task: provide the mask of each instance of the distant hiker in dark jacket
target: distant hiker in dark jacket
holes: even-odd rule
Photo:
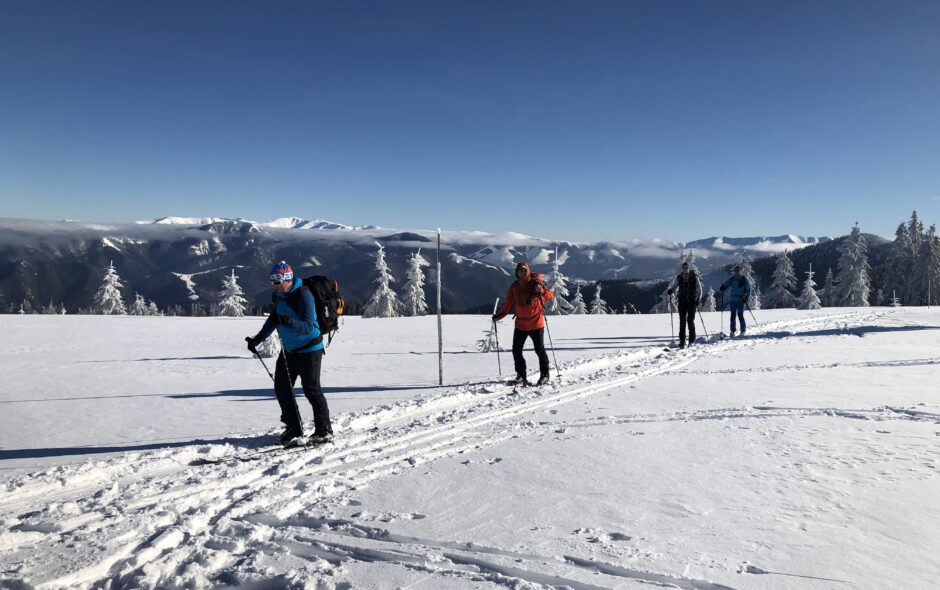
[[[502,320],[514,307],[515,325],[512,350],[516,374],[515,385],[527,385],[526,372],[526,364],[522,352],[526,339],[531,338],[539,361],[540,375],[537,385],[543,385],[549,382],[550,364],[544,345],[544,301],[553,299],[554,295],[545,286],[539,273],[532,274],[527,263],[518,263],[515,269],[515,280],[509,288],[502,308],[491,317],[495,321]]]
[[[696,338],[695,321],[695,314],[700,304],[702,297],[702,286],[698,276],[692,271],[688,262],[682,262],[681,271],[673,280],[667,290],[667,294],[671,295],[677,291],[677,300],[680,324],[679,335],[679,348],[686,348],[686,329],[688,325],[688,343],[692,344]]]
[[[304,394],[313,407],[315,430],[310,441],[316,443],[332,440],[332,431],[327,402],[322,391],[320,377],[324,345],[317,321],[315,301],[311,292],[300,280],[295,280],[291,267],[282,261],[272,268],[271,274],[273,310],[266,320],[260,332],[255,337],[245,337],[250,351],[256,354],[256,347],[277,329],[283,347],[276,364],[274,389],[281,409],[281,420],[286,427],[279,441],[286,446],[304,443],[301,417],[293,392],[296,379],[300,377]]]
[[[721,285],[720,290],[723,294],[727,289],[729,296],[729,308],[731,317],[730,324],[730,336],[734,337],[736,329],[736,318],[740,320],[741,335],[744,335],[746,331],[746,325],[744,315],[744,309],[751,294],[751,287],[747,278],[740,274],[742,269],[740,266],[735,266],[733,270],[733,275]]]

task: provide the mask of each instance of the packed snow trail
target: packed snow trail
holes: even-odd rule
[[[354,523],[318,519],[306,513],[327,513],[352,501],[351,495],[377,481],[412,473],[425,464],[462,455],[473,456],[511,439],[531,436],[559,426],[532,420],[532,416],[660,375],[692,373],[688,367],[701,359],[751,347],[773,346],[800,334],[851,334],[892,312],[869,310],[769,323],[751,331],[751,338],[701,344],[676,354],[666,354],[655,347],[565,363],[563,381],[514,393],[509,386],[464,384],[427,398],[406,401],[347,417],[334,444],[264,457],[248,464],[226,461],[217,465],[190,466],[201,458],[225,459],[240,451],[230,446],[205,445],[134,454],[109,461],[66,466],[8,482],[3,491],[0,569],[39,588],[89,587],[164,588],[216,585],[239,586],[273,578],[263,556],[288,554],[304,562],[305,575],[333,577],[349,562],[394,563],[433,575],[509,587],[522,583],[535,587],[610,588],[633,582],[691,589],[720,589],[728,586],[665,573],[647,572],[572,556],[561,558],[403,538]],[[750,407],[696,413],[604,417],[608,421],[723,419],[736,415],[752,417],[837,415],[862,419],[937,420],[933,413],[887,408],[833,409]],[[297,584],[303,575],[280,572],[286,585]],[[571,429],[591,421],[566,422]]]

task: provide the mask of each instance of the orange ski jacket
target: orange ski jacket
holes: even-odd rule
[[[531,272],[527,264],[519,263],[515,269],[524,268],[526,272],[525,276],[513,282],[509,288],[502,307],[495,315],[494,319],[499,320],[506,316],[513,307],[515,315],[515,328],[524,331],[531,331],[544,328],[545,324],[544,313],[544,301],[553,299],[554,295],[545,286],[540,274]],[[537,284],[543,288],[540,296],[535,293]]]

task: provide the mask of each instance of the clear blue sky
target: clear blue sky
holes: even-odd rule
[[[118,222],[165,216],[238,216],[260,220],[290,215],[388,227],[509,230],[556,239],[593,240],[659,237],[683,241],[719,234],[734,236],[787,233],[838,236],[858,220],[864,230],[888,235],[915,208],[927,223],[940,221],[940,2],[785,1],[509,2],[498,1],[264,2],[64,2],[0,0],[0,216]]]

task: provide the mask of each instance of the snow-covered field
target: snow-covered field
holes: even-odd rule
[[[873,308],[761,311],[746,340],[715,342],[680,353],[662,352],[670,332],[669,316],[551,317],[550,324],[562,378],[550,387],[513,392],[497,382],[497,356],[474,349],[489,321],[481,316],[445,317],[444,387],[437,387],[436,319],[348,320],[325,358],[323,378],[338,437],[333,446],[268,454],[256,461],[195,465],[203,460],[244,454],[268,444],[281,427],[269,377],[242,341],[260,328],[261,319],[0,316],[0,588],[536,588],[829,589],[937,588],[940,580],[940,310]],[[705,315],[710,333],[719,331],[718,312]],[[511,323],[503,321],[499,341],[511,342]],[[503,376],[511,375],[511,355],[502,353]],[[310,429],[310,405],[298,398]]]

